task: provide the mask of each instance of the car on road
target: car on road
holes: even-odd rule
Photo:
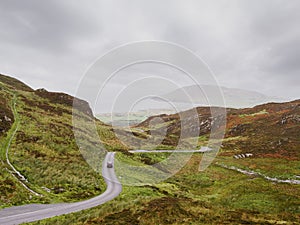
[[[107,161],[107,168],[113,168],[113,163],[109,161],[108,163]]]

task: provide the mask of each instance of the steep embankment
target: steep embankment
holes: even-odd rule
[[[0,200],[1,206],[10,205],[15,203],[19,204],[23,202],[23,200],[28,199],[28,192],[17,177],[9,164],[8,158],[9,152],[9,148],[13,140],[13,138],[16,132],[17,126],[13,113],[13,106],[15,98],[14,92],[18,89],[26,89],[30,92],[30,88],[28,88],[22,83],[14,79],[10,79],[9,77],[0,75],[0,144],[0,154],[1,158],[0,169]],[[11,88],[10,84],[15,84],[15,88]]]
[[[0,74],[1,107],[0,115],[2,120],[0,124],[1,155],[1,167],[0,176],[1,192],[0,207],[22,204],[32,202],[47,202],[76,201],[92,197],[99,194],[105,189],[104,184],[100,177],[99,173],[95,172],[86,162],[82,156],[78,148],[74,137],[72,123],[73,97],[63,93],[52,93],[45,90],[41,89],[35,91],[23,83],[15,79]],[[111,149],[117,148],[121,150],[127,148],[115,138],[111,127],[106,125],[96,119],[95,122],[103,143]],[[29,188],[43,196],[35,196],[23,186],[20,183],[12,174],[16,174],[6,160],[5,153],[10,140],[7,157],[8,155],[11,165],[27,180],[26,184]],[[88,104],[78,99],[80,107],[76,110],[85,117],[93,118],[92,112]],[[15,109],[15,117],[12,110]]]

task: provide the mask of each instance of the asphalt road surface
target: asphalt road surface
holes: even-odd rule
[[[118,180],[115,173],[114,168],[107,168],[107,161],[114,162],[114,152],[108,152],[103,162],[102,171],[102,175],[104,178],[107,185],[106,191],[100,195],[91,199],[79,202],[73,203],[51,204],[46,205],[38,204],[33,204],[22,206],[13,207],[4,209],[0,211],[0,224],[7,225],[11,225],[23,223],[36,221],[61,215],[80,211],[98,206],[107,202],[118,196],[122,190],[122,186]]]
[[[133,153],[198,153],[196,152],[204,153],[212,150],[210,149],[212,148],[206,147],[201,147],[201,149],[197,150],[190,150],[186,149],[180,150],[131,150],[128,152]]]

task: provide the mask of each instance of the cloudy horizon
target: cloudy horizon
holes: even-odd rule
[[[0,22],[0,48],[2,53],[0,57],[0,73],[16,77],[34,88],[45,88],[51,91],[65,92],[74,95],[79,82],[88,68],[97,58],[113,48],[131,42],[146,40],[159,40],[175,43],[186,47],[203,59],[214,73],[219,84],[226,87],[244,89],[255,91],[271,96],[276,96],[291,100],[299,98],[300,70],[300,26],[300,2],[294,0],[286,1],[282,0],[244,1],[191,1],[187,2],[179,1],[86,1],[81,3],[74,1],[30,1],[2,0],[0,4],[1,17]],[[183,81],[181,86],[190,85],[178,76],[178,80]],[[111,85],[118,85],[117,81]]]

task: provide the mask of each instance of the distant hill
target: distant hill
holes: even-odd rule
[[[300,99],[295,101],[282,103],[269,103],[256,106],[252,108],[238,109],[227,108],[227,120],[226,133],[222,148],[222,154],[233,155],[240,152],[247,153],[252,153],[257,157],[279,157],[290,159],[299,159],[300,155],[299,149],[300,145],[299,133],[300,129]],[[146,133],[150,134],[150,130],[159,130],[163,128],[167,129],[167,134],[162,143],[166,148],[177,145],[181,132],[181,122],[179,113],[170,115],[163,114],[161,115],[150,117],[135,127],[142,130]],[[200,128],[199,137],[199,147],[206,144],[207,139],[211,129],[212,118],[209,107],[197,107]],[[156,128],[148,128],[151,121],[158,118],[163,122],[158,124]],[[197,125],[193,123],[185,123],[184,125],[187,130],[193,130],[197,129]],[[192,110],[188,110],[182,113],[188,114],[192,114]]]
[[[209,105],[207,100],[206,95],[210,97],[210,105],[215,106],[221,106],[219,104],[220,100],[215,98],[214,94],[218,91],[219,87],[211,85],[194,85],[190,86],[187,86],[176,90],[166,94],[161,97],[171,100],[172,102],[185,103],[187,100],[187,96],[196,104],[200,106],[205,106]],[[273,97],[267,96],[258,92],[240,89],[232,88],[220,87],[221,91],[223,92],[226,105],[226,107],[235,108],[243,108],[252,107],[259,104],[270,102],[279,102],[284,100],[277,97]],[[160,99],[155,99],[158,101]]]
[[[151,109],[147,110],[142,110],[134,112],[126,113],[121,113],[123,112],[117,113],[104,113],[98,114],[95,116],[103,122],[110,125],[122,127],[132,126],[140,123],[146,119],[150,116],[162,114],[166,113],[169,114],[174,113],[174,111],[167,109]]]
[[[120,196],[108,203],[95,208],[38,222],[44,224],[224,224],[251,224],[255,223],[264,224],[282,223],[295,224],[299,219],[299,186],[287,183],[276,183],[277,179],[299,179],[300,119],[300,100],[290,102],[261,104],[252,108],[239,109],[227,108],[227,120],[226,133],[220,153],[207,170],[199,172],[198,167],[203,155],[199,153],[193,154],[190,160],[177,174],[158,184],[124,187]],[[99,152],[94,137],[89,136],[89,131],[86,126],[86,121],[92,119],[104,146],[110,151],[118,151],[116,169],[121,169],[118,165],[119,160],[135,166],[140,165],[142,170],[146,163],[150,165],[161,162],[156,168],[165,172],[163,164],[169,153],[142,153],[132,154],[127,151],[131,146],[159,149],[173,149],[178,142],[182,125],[189,129],[194,130],[198,127],[189,120],[195,110],[191,109],[180,113],[187,115],[187,120],[181,125],[179,114],[164,114],[151,116],[137,125],[127,129],[119,127],[117,135],[123,136],[126,142],[121,142],[116,136],[112,127],[95,118],[87,102],[66,94],[50,92],[44,89],[34,90],[22,82],[0,74],[0,208],[33,203],[49,203],[72,202],[90,198],[105,191],[105,185],[100,173],[102,161],[95,157],[95,161],[100,168],[96,171],[89,166],[81,154],[85,150]],[[195,117],[201,123],[200,132],[191,138],[199,142],[197,148],[206,145],[213,121],[209,107],[197,107]],[[86,147],[79,149],[74,136],[72,120],[73,112],[81,118],[80,125],[77,129],[83,137]],[[132,170],[121,166],[124,171],[120,179],[140,180],[140,169]],[[250,173],[246,175],[231,169],[232,165],[243,170],[252,170],[275,179],[270,181]],[[166,130],[166,134],[160,146],[151,146],[152,141],[161,141],[160,130]],[[231,156],[243,153],[252,153],[254,157],[239,159]],[[23,177],[22,180],[7,162],[7,158]],[[188,149],[190,137],[182,137]],[[25,188],[24,185],[41,195],[37,196]],[[73,109],[73,100],[78,103],[78,109]],[[149,172],[146,177],[156,175]],[[144,142],[148,146],[141,146]]]

